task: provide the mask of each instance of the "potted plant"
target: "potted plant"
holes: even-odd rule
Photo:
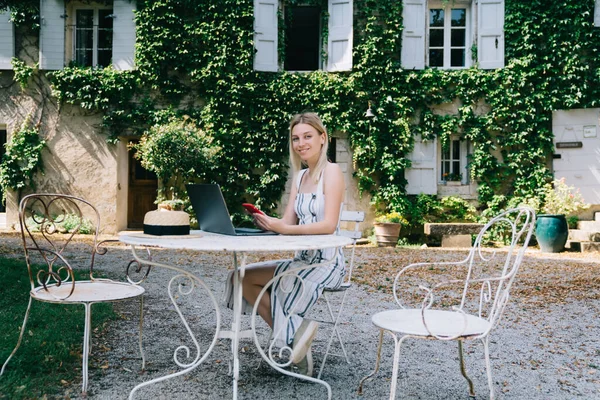
[[[445,173],[444,172],[443,177],[444,184],[449,185],[453,185],[457,186],[462,184],[462,174],[458,173]]]
[[[559,252],[563,250],[568,237],[568,225],[566,217],[588,208],[590,205],[585,203],[578,189],[567,185],[563,177],[545,185],[540,192],[543,198],[544,203],[541,209],[541,213],[537,216],[535,233],[539,246],[543,252]]]
[[[374,226],[375,234],[378,246],[382,247],[385,246],[393,246],[395,247],[398,241],[400,232],[402,225],[407,225],[408,221],[398,212],[391,212],[379,215],[375,220]]]

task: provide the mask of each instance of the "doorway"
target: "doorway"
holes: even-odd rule
[[[135,150],[129,149],[129,169],[128,196],[127,227],[130,229],[141,229],[143,226],[144,215],[148,212],[156,209],[155,201],[157,196],[158,180],[155,173],[149,171],[142,166],[139,160],[134,157]]]

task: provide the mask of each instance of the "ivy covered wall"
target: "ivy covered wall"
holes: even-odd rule
[[[111,141],[123,134],[142,135],[153,123],[166,121],[171,115],[191,115],[223,150],[209,176],[227,188],[226,196],[237,197],[244,191],[259,198],[258,203],[265,208],[274,207],[281,195],[287,178],[287,125],[291,114],[310,108],[320,114],[329,130],[346,132],[351,142],[360,188],[372,193],[374,200],[393,209],[402,209],[405,200],[403,170],[410,165],[407,156],[411,151],[414,135],[444,140],[456,132],[475,145],[470,163],[472,178],[478,181],[480,203],[499,205],[506,197],[530,195],[549,178],[548,161],[553,151],[551,124],[552,110],[600,106],[600,29],[593,26],[594,0],[532,1],[505,0],[505,68],[494,70],[467,69],[450,71],[427,69],[420,71],[402,70],[399,60],[402,28],[402,2],[398,0],[355,0],[353,69],[349,72],[275,73],[253,71],[253,0],[137,0],[136,70],[124,72],[69,68],[49,74],[57,99],[102,112],[104,130]],[[431,109],[452,102],[459,105],[456,115],[437,116]],[[368,120],[363,116],[370,100],[376,117]],[[474,109],[484,102],[490,111],[482,115],[474,114]],[[0,7],[18,4],[19,0],[1,0]],[[327,9],[327,0],[310,0],[315,3]],[[286,0],[285,4],[296,4],[299,0]],[[35,19],[21,17],[25,24]]]

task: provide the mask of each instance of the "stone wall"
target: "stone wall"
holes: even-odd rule
[[[109,235],[125,228],[126,220],[126,209],[117,201],[126,195],[127,185],[119,183],[119,165],[118,160],[122,155],[122,145],[108,144],[106,135],[100,134],[101,115],[97,113],[90,113],[78,107],[66,105],[59,106],[51,93],[49,82],[44,71],[35,74],[24,91],[13,79],[13,71],[0,71],[0,124],[5,124],[9,140],[25,119],[29,116],[34,124],[39,123],[40,134],[46,141],[47,146],[42,152],[44,172],[35,177],[35,192],[45,192],[64,193],[83,197],[94,204],[98,208],[101,215],[103,231]],[[24,36],[17,31],[16,36],[18,57],[29,65],[35,65],[38,61],[38,38],[33,36]],[[9,192],[7,196],[6,213],[6,228],[16,228],[18,224],[18,201],[31,191],[24,191],[20,193]]]

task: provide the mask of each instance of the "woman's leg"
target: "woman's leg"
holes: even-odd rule
[[[273,278],[276,266],[276,264],[271,264],[267,265],[253,266],[247,268],[242,283],[243,296],[248,303],[254,305],[260,292],[267,283]],[[261,298],[257,309],[259,314],[272,329],[273,325],[271,310],[271,302],[269,293],[265,293]]]

